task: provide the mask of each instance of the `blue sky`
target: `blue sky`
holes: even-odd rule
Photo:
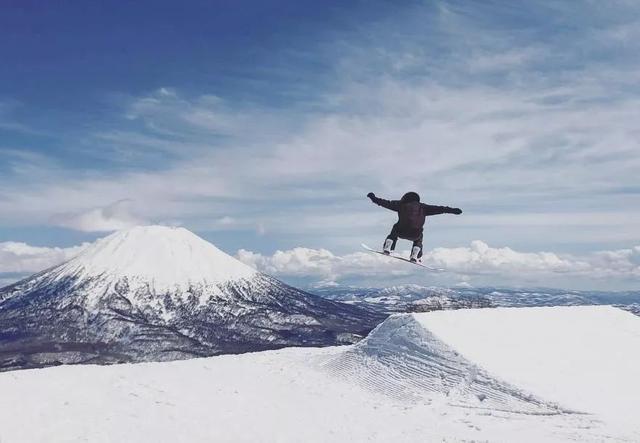
[[[52,248],[71,248],[117,229],[139,223],[179,224],[191,229],[228,252],[245,251],[244,259],[285,279],[393,283],[548,285],[605,289],[637,288],[640,275],[640,182],[640,135],[636,127],[640,116],[640,7],[632,0],[518,3],[503,1],[451,1],[267,2],[67,2],[56,6],[33,2],[9,2],[0,19],[0,204],[0,276],[34,271],[33,253],[61,258]],[[435,253],[429,259],[454,271],[438,278],[399,268],[388,270],[356,253],[360,243],[379,244],[393,222],[393,215],[371,205],[363,196],[370,191],[394,199],[409,189],[419,191],[428,202],[462,207],[463,217],[443,216],[428,221],[426,246]],[[49,248],[20,253],[12,245]]]

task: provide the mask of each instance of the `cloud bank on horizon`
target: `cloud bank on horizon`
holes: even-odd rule
[[[453,248],[436,248],[425,253],[424,262],[429,265],[444,268],[448,272],[441,274],[427,273],[430,283],[487,285],[496,284],[534,285],[572,282],[574,286],[586,289],[597,289],[606,288],[609,281],[613,279],[633,286],[640,277],[640,246],[628,249],[609,251],[601,251],[581,256],[543,252],[533,253],[516,251],[508,247],[494,248],[481,241],[474,241],[469,246]],[[280,277],[300,279],[310,285],[325,284],[343,284],[366,281],[371,285],[413,281],[424,282],[425,270],[366,252],[355,252],[339,256],[326,249],[314,249],[298,247],[287,251],[279,250],[268,256],[242,249],[237,251],[236,258],[259,271]],[[23,243],[1,242],[0,247],[0,274],[15,274],[15,278],[5,278],[7,284],[16,280],[18,276],[37,272],[59,264],[74,257],[87,247],[89,243],[67,248],[34,247]]]
[[[530,253],[515,251],[510,248],[494,248],[481,241],[473,241],[469,247],[437,248],[426,253],[423,259],[426,264],[446,269],[447,275],[428,273],[428,281],[435,282],[481,285],[502,284],[530,285],[539,286],[543,281],[548,286],[570,282],[576,287],[599,289],[607,286],[607,282],[612,279],[628,282],[632,288],[640,277],[640,246],[629,249],[613,251],[601,251],[583,256],[561,255],[549,252]],[[242,250],[238,251],[237,258],[263,272],[286,277],[314,278],[320,284],[344,283],[366,277],[368,282],[376,284],[387,281],[413,281],[424,282],[424,270],[364,252],[359,252],[338,256],[325,249],[317,250],[305,248],[297,248],[287,251],[276,251],[271,257]],[[587,285],[580,284],[585,278],[589,280]]]
[[[452,279],[517,284],[595,285],[612,289],[637,287],[640,210],[640,137],[636,126],[640,118],[640,34],[640,6],[633,2],[538,2],[515,8],[508,2],[477,3],[448,0],[427,3],[409,1],[401,7],[380,1],[361,5],[328,2],[325,8],[283,3],[288,15],[257,4],[208,9],[202,5],[185,5],[178,20],[173,10],[140,6],[108,15],[98,9],[48,11],[61,19],[45,21],[39,37],[29,34],[25,21],[39,20],[41,12],[9,9],[0,23],[9,31],[0,52],[11,68],[0,73],[0,83],[14,87],[0,91],[0,239],[3,248],[0,275],[36,268],[26,251],[34,243],[65,249],[109,231],[148,222],[185,225],[259,268],[280,275],[319,279],[367,280],[390,270],[389,279],[405,278],[409,270],[381,265],[357,250],[359,243],[379,244],[393,222],[393,215],[370,205],[363,195],[370,191],[395,199],[408,190],[418,190],[427,202],[462,207],[463,217],[434,217],[426,226],[427,261],[455,270]],[[46,40],[77,23],[85,34],[60,40]],[[118,22],[120,36],[98,32]],[[42,252],[43,262],[59,260],[57,253]],[[61,229],[89,234],[60,237]],[[231,39],[220,42],[221,31]]]

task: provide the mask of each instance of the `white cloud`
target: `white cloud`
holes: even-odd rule
[[[276,251],[272,256],[266,256],[242,249],[237,252],[237,259],[265,273],[282,276],[301,277],[308,277],[328,281],[334,281],[346,277],[370,277],[383,272],[389,275],[398,276],[411,274],[415,270],[400,262],[391,262],[387,259],[364,252],[357,252],[340,256],[325,249],[315,249],[300,247],[285,251]]]
[[[476,239],[469,247],[451,248],[438,248],[427,252],[424,258],[425,262],[436,265],[455,272],[464,274],[475,273],[495,273],[507,275],[516,275],[520,273],[539,273],[564,272],[581,273],[590,268],[590,264],[571,257],[563,257],[551,252],[539,252],[531,253],[519,252],[507,247],[499,248],[493,248],[484,242]]]
[[[217,225],[224,227],[225,226],[232,226],[238,224],[238,221],[232,217],[228,216],[224,216],[214,220],[214,224]]]
[[[624,281],[633,281],[640,278],[640,246],[629,249],[596,252],[582,256],[567,255],[550,252],[520,252],[507,247],[494,248],[482,241],[473,241],[469,247],[451,248],[438,248],[426,252],[423,260],[425,264],[445,269],[447,278],[453,284],[463,281],[465,285],[472,284],[476,276],[491,276],[495,282],[504,281],[523,284],[537,280],[541,284],[552,279],[573,277],[590,281],[613,279]],[[305,277],[326,281],[333,281],[357,277],[363,279],[379,276],[432,276],[420,268],[374,254],[358,252],[339,256],[325,249],[296,248],[286,251],[276,251],[271,257],[244,250],[237,251],[237,259],[263,272],[286,277]]]
[[[495,71],[504,72],[505,69],[512,69],[521,67],[534,61],[539,60],[548,55],[545,50],[539,47],[530,47],[511,49],[499,53],[492,51],[485,53],[478,53],[468,59],[469,69],[473,71]]]
[[[242,249],[235,256],[241,261],[265,273],[284,278],[296,278],[310,282],[340,282],[349,281],[361,284],[385,284],[400,280],[453,285],[458,284],[479,286],[485,284],[547,285],[551,283],[573,282],[580,287],[599,287],[604,283],[608,285],[633,288],[640,279],[640,246],[624,249],[595,252],[578,256],[551,252],[522,252],[507,247],[495,248],[482,241],[476,240],[466,247],[452,248],[436,248],[425,252],[424,261],[427,265],[444,268],[445,273],[432,273],[402,262],[367,252],[355,252],[341,255],[335,254],[328,249],[296,248],[265,255]],[[2,242],[0,246],[0,277],[7,279],[1,274],[26,274],[38,272],[61,263],[75,256],[87,247],[87,243],[78,246],[66,248],[38,247],[19,242]]]
[[[87,247],[88,243],[77,246],[67,248],[49,247],[42,247],[32,246],[22,242],[0,242],[0,274],[5,273],[12,273],[21,274],[38,272],[64,262],[74,257]]]
[[[58,214],[52,217],[52,222],[56,225],[87,232],[109,232],[124,229],[143,224],[145,224],[144,219],[137,217],[132,212],[133,203],[129,200],[121,200],[104,207],[91,209],[84,212],[76,213]]]
[[[191,106],[193,112],[203,106],[199,97],[176,109],[172,103],[163,103],[161,94],[154,102],[154,112],[144,117],[159,126],[181,134],[179,143],[159,132],[118,134],[117,147],[125,150],[143,139],[145,153],[155,146],[168,153],[171,149],[182,158],[162,171],[120,173],[110,177],[88,174],[87,178],[49,177],[32,186],[5,185],[0,200],[0,212],[15,223],[26,220],[40,221],[52,213],[65,212],[68,216],[54,219],[62,223],[89,227],[80,229],[112,229],[113,221],[106,222],[101,209],[85,210],[93,205],[102,206],[124,198],[134,199],[140,214],[153,220],[209,218],[218,212],[243,221],[256,214],[250,203],[260,200],[263,220],[282,212],[278,205],[294,199],[307,199],[305,222],[291,228],[305,230],[332,214],[332,198],[355,200],[371,190],[392,196],[410,188],[427,190],[427,199],[454,199],[457,206],[478,204],[506,208],[528,202],[527,210],[535,209],[539,218],[561,210],[574,217],[594,207],[593,199],[601,200],[600,211],[614,211],[614,205],[628,207],[633,195],[621,193],[604,198],[612,190],[635,187],[634,172],[640,165],[635,134],[638,100],[601,102],[595,94],[577,86],[563,92],[568,98],[563,104],[539,102],[547,95],[553,95],[556,88],[528,91],[471,85],[465,88],[429,84],[410,84],[389,80],[380,82],[373,93],[369,88],[345,86],[342,97],[354,108],[351,112],[316,115],[289,135],[262,137],[272,129],[252,127],[253,140],[248,134],[225,141],[234,149],[211,149],[205,140],[211,140],[219,129],[202,126],[196,136],[190,127],[181,126],[183,107]],[[361,220],[356,212],[343,206],[337,215]],[[50,174],[48,167],[39,172],[30,169],[24,178]],[[514,214],[513,209],[498,215]]]

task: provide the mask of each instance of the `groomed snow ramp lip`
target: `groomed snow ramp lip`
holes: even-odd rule
[[[364,340],[346,352],[328,359],[323,364],[326,369],[342,377],[352,378],[362,386],[403,401],[431,401],[442,393],[449,403],[461,406],[534,414],[552,414],[574,412],[597,414],[631,424],[640,406],[640,318],[622,310],[608,306],[573,306],[565,307],[475,309],[394,315],[381,324]]]

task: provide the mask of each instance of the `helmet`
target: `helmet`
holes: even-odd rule
[[[419,202],[420,200],[420,196],[415,192],[408,192],[402,197],[401,201],[404,203],[413,202]]]

